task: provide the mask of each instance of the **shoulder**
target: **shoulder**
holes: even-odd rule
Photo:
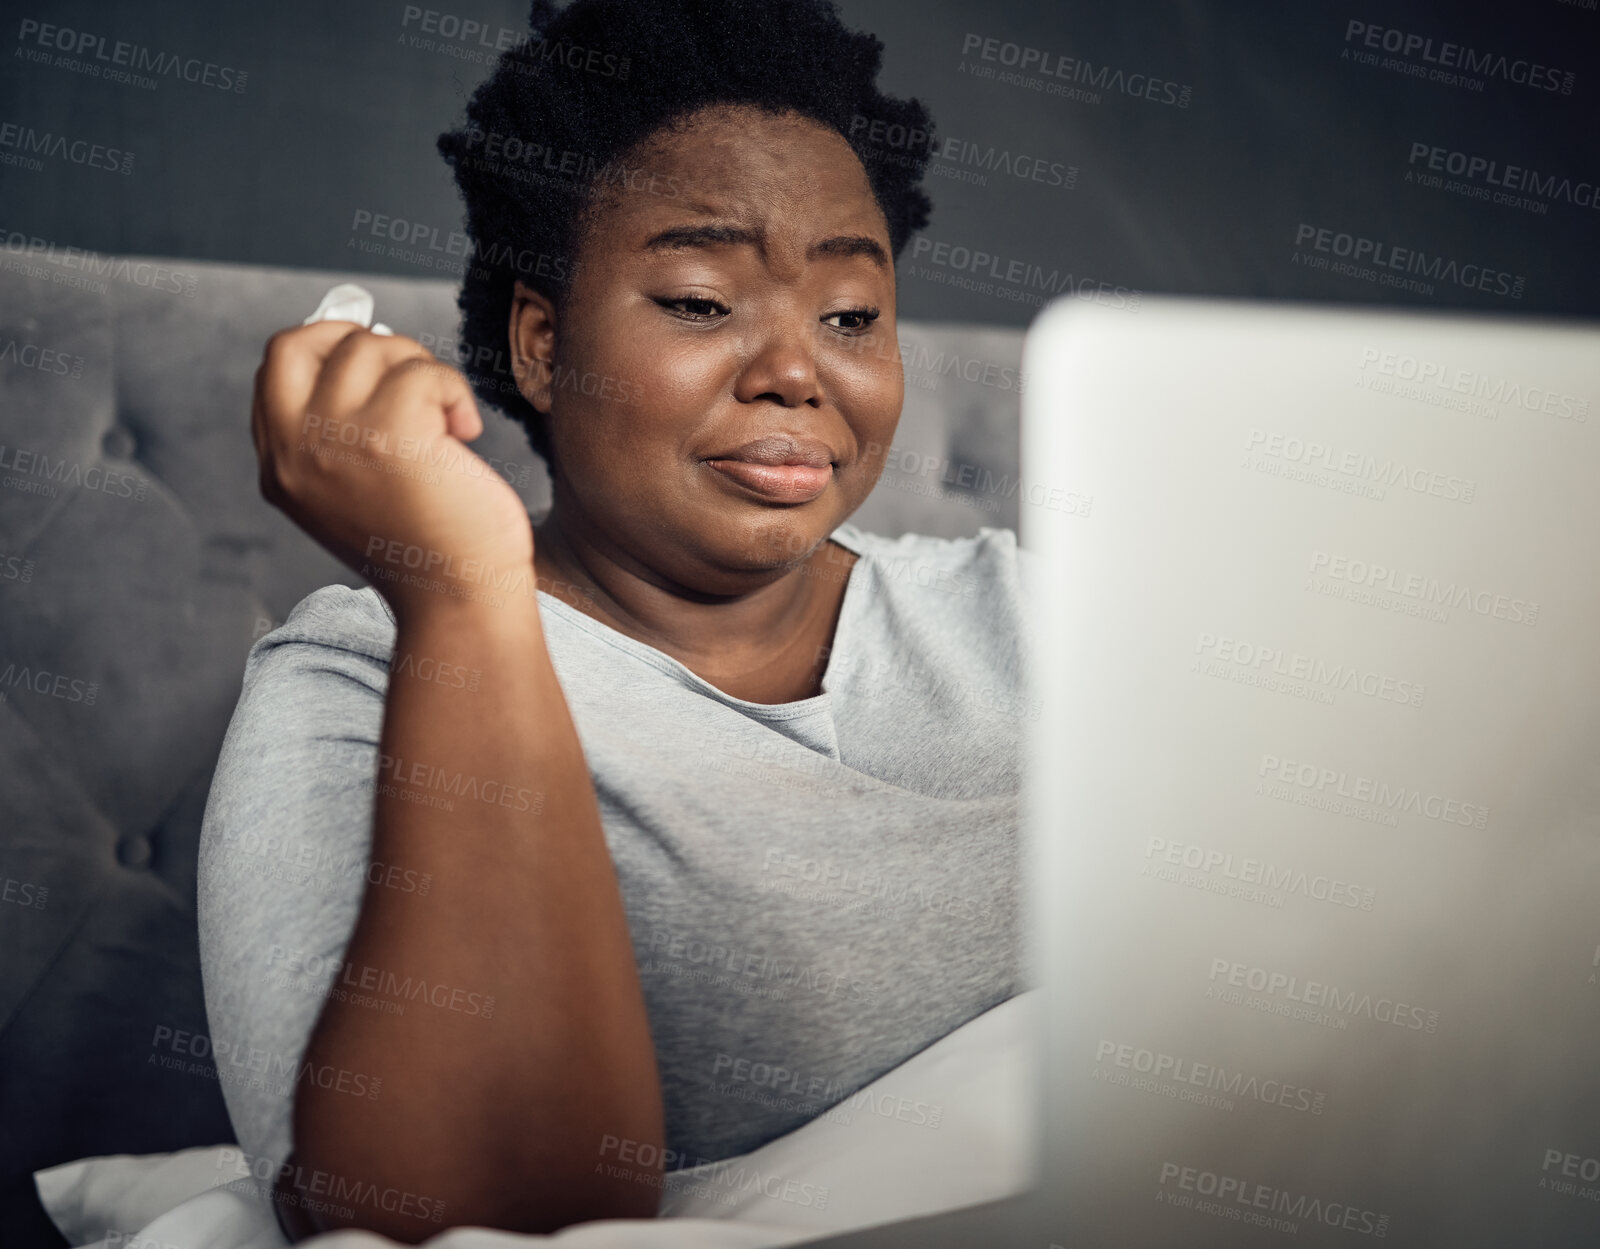
[[[250,662],[278,647],[301,643],[346,650],[372,658],[387,659],[393,648],[396,631],[396,622],[385,600],[371,587],[356,589],[336,583],[321,587],[300,600],[279,627],[258,640],[250,652]]]
[[[833,537],[871,564],[879,585],[886,589],[925,590],[937,593],[937,601],[966,600],[995,606],[998,602],[1020,600],[1019,550],[1015,532],[1008,528],[982,527],[972,536],[949,538],[913,533],[890,537],[865,531],[847,523],[834,532]]]
[[[252,645],[245,666],[239,697],[226,733],[213,782],[208,817],[244,798],[254,807],[290,782],[322,775],[320,761],[330,753],[330,743],[375,744],[381,722],[396,628],[377,592],[334,584],[319,588],[299,601],[282,624]]]
[[[299,769],[313,762],[330,742],[375,740],[387,693],[396,629],[379,594],[331,583],[302,598],[282,624],[253,643],[246,660],[238,699],[225,736],[212,789],[212,804],[223,805],[245,791],[256,796],[278,783],[271,778],[275,768]]]
[[[844,663],[881,694],[882,686],[906,685],[905,674],[916,674],[913,685],[962,724],[973,713],[971,699],[982,693],[985,705],[1000,697],[994,691],[1015,689],[1026,666],[1030,632],[1021,586],[1016,535],[1011,529],[984,527],[970,537],[948,538],[912,533],[891,538],[850,527],[834,536],[861,556],[856,569],[864,574],[855,591],[861,595]]]

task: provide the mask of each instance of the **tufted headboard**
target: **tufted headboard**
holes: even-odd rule
[[[60,252],[52,255],[0,249],[0,924],[0,1225],[9,1244],[47,1236],[28,1180],[33,1170],[87,1155],[163,1151],[232,1139],[207,1046],[194,923],[197,837],[210,779],[251,644],[318,585],[361,582],[261,499],[248,424],[250,387],[266,336],[305,317],[335,281],[358,280],[374,293],[379,319],[446,354],[453,350],[455,282]],[[907,384],[904,416],[884,479],[853,521],[877,532],[973,533],[981,525],[1016,527],[1020,331],[901,322]],[[509,420],[487,411],[488,430],[473,448],[495,461],[537,514],[549,498],[542,466]]]

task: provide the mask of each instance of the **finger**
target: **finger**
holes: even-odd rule
[[[471,442],[481,436],[484,430],[484,422],[469,383],[464,382],[461,396],[446,403],[445,411],[447,432],[464,442]]]
[[[347,338],[366,331],[355,323],[326,321],[280,331],[268,339],[256,378],[253,424],[259,431],[258,454],[282,447],[285,440],[297,431],[283,427],[285,416],[290,424],[298,424],[299,417],[306,409],[325,360]]]
[[[410,421],[423,412],[434,421],[427,429],[428,434],[444,433],[465,443],[477,437],[483,432],[483,422],[468,383],[458,370],[425,353],[423,357],[412,357],[398,361],[389,368],[368,401],[371,408],[393,415],[392,419]]]
[[[373,392],[389,370],[397,364],[410,359],[433,360],[433,356],[416,340],[398,335],[377,335],[363,327],[339,341],[327,355],[305,409],[324,418],[342,419],[368,408]],[[380,409],[363,411],[364,423],[380,427],[388,427],[387,413]]]

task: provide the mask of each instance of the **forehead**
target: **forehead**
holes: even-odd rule
[[[620,161],[616,185],[596,206],[605,225],[632,234],[683,221],[716,218],[740,221],[754,226],[821,235],[847,227],[888,240],[887,225],[862,164],[844,137],[830,127],[795,114],[777,115],[746,106],[722,106],[703,110],[653,135]]]

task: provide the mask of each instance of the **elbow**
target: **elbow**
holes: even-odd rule
[[[296,1150],[281,1170],[272,1199],[280,1225],[292,1243],[326,1232],[349,1229],[369,1231],[406,1244],[418,1244],[452,1227],[472,1226],[523,1234],[550,1234],[575,1224],[604,1219],[649,1219],[657,1216],[662,1185],[662,1168],[604,1166],[593,1159],[543,1157],[518,1164],[507,1160],[527,1158],[525,1142],[499,1150],[452,1151],[425,1145],[409,1151],[402,1142],[393,1149],[354,1148],[312,1139],[296,1141]]]

